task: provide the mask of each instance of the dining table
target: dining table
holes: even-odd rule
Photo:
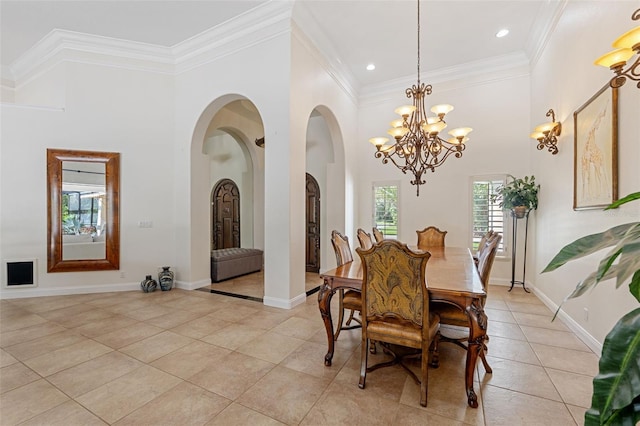
[[[466,313],[469,323],[469,330],[465,369],[465,387],[468,405],[474,408],[478,406],[477,397],[473,385],[473,376],[479,354],[484,351],[488,319],[483,308],[486,297],[486,293],[470,250],[465,247],[445,247],[424,248],[420,250],[411,246],[414,251],[427,251],[431,254],[426,267],[426,281],[431,303],[443,303],[455,306]],[[318,292],[318,300],[319,308],[326,330],[328,345],[328,350],[324,360],[325,366],[331,366],[335,348],[334,329],[330,306],[333,295],[340,289],[361,291],[363,275],[360,257],[355,255],[354,260],[320,274],[323,281]]]

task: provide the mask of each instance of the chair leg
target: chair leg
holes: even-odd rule
[[[439,366],[439,354],[438,350],[440,338],[440,331],[438,331],[434,337],[434,338],[431,344],[431,349],[432,355],[430,364],[432,368],[438,368]]]
[[[485,355],[487,350],[487,346],[483,342],[481,350],[479,354],[481,360],[485,369],[485,370],[488,374],[492,374],[492,369],[488,363],[488,362]]]
[[[344,290],[340,289],[338,294],[339,298],[339,313],[338,317],[337,328],[334,334],[334,341],[337,341],[339,335],[342,329],[344,317],[343,298],[344,294]]]
[[[420,386],[420,405],[426,408],[427,404],[427,387],[428,383],[429,351],[428,347],[424,341],[422,344],[421,375]]]
[[[346,325],[348,326],[350,325],[352,320],[354,320],[354,310],[351,310],[350,313],[349,318],[347,320]]]
[[[365,335],[364,330],[362,334],[361,351],[361,360],[360,377],[358,385],[360,389],[364,389],[365,385],[367,369],[368,355],[368,340]]]

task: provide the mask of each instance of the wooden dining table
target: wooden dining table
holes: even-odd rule
[[[436,247],[425,249],[432,254],[426,266],[426,279],[431,303],[444,303],[455,306],[465,312],[469,321],[469,331],[465,371],[465,388],[469,407],[478,408],[477,396],[473,387],[473,377],[478,356],[484,348],[488,320],[483,308],[486,293],[469,249],[460,247]],[[363,275],[359,256],[355,256],[354,260],[336,268],[320,274],[324,282],[320,287],[318,298],[319,308],[327,332],[328,350],[324,362],[326,366],[331,366],[335,347],[334,330],[330,306],[332,297],[339,289],[361,291]]]

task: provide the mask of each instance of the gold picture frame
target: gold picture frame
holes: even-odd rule
[[[608,83],[574,113],[574,187],[573,210],[604,208],[618,199],[618,88],[611,88]]]

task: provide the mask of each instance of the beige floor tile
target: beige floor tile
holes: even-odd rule
[[[172,314],[174,310],[163,306],[155,305],[149,305],[133,310],[127,311],[126,315],[136,320],[141,321],[149,321],[152,323],[154,318],[158,317]]]
[[[111,316],[105,319],[91,322],[87,322],[73,329],[75,331],[87,337],[93,338],[136,324],[137,321],[127,316],[115,314],[111,314]]]
[[[272,331],[268,331],[252,340],[237,348],[238,352],[268,361],[277,364],[283,360],[296,349],[305,343],[304,340],[293,338],[276,333]]]
[[[0,368],[0,393],[4,393],[24,385],[40,379],[42,377],[21,363],[17,362],[16,363]]]
[[[146,322],[152,325],[166,329],[171,329],[185,323],[196,319],[201,317],[201,314],[184,310],[173,310],[171,313],[154,318]]]
[[[490,356],[522,362],[536,365],[540,365],[538,358],[528,342],[519,340],[509,339],[495,336],[490,338],[490,340],[487,344],[488,349],[488,353]]]
[[[417,408],[401,405],[398,409],[395,419],[390,423],[394,425],[413,426],[461,426],[465,424],[460,421],[421,410]]]
[[[0,368],[8,366],[18,362],[19,361],[7,352],[1,349],[0,350]]]
[[[583,425],[585,421],[585,415],[586,409],[583,407],[573,406],[575,405],[566,404],[566,405],[569,410],[575,421],[577,425]]]
[[[501,310],[497,309],[485,308],[485,313],[490,321],[498,321],[508,323],[517,323],[513,315],[510,311]]]
[[[490,336],[494,336],[518,340],[526,341],[526,338],[519,325],[517,324],[500,322],[490,320],[488,324],[488,328],[487,333]]]
[[[106,384],[142,366],[142,362],[119,352],[113,351],[83,363],[59,372],[48,377],[47,380],[73,398],[77,397]]]
[[[576,373],[594,377],[599,372],[599,357],[593,353],[573,350],[534,343],[530,344],[544,367]]]
[[[8,347],[3,348],[9,353],[17,359],[23,361],[40,356],[41,355],[50,353],[58,349],[88,340],[88,339],[73,331],[69,330],[52,334]]]
[[[272,329],[286,321],[290,318],[290,314],[280,312],[276,313],[267,311],[260,311],[243,319],[238,321],[237,323],[267,330]]]
[[[312,335],[320,330],[324,330],[323,323],[316,319],[314,320],[305,319],[293,316],[293,317],[289,318],[274,328],[273,331],[277,333],[296,338],[306,340]]]
[[[546,370],[565,403],[586,408],[591,407],[591,399],[593,387],[593,376],[589,376],[563,371],[546,368]]]
[[[89,305],[84,304],[82,305],[74,305],[73,307],[60,310],[39,314],[45,317],[54,312],[57,314],[55,319],[51,319],[49,320],[68,328],[73,328],[81,326],[85,324],[98,321],[107,323],[114,314],[108,311],[96,308]],[[73,312],[74,310],[81,311],[78,309],[72,309],[81,306],[89,309],[81,312]]]
[[[359,425],[380,425],[403,424],[393,422],[399,407],[398,403],[378,396],[374,393],[358,388],[357,383],[350,386],[334,382],[330,385],[300,424],[305,425],[346,425],[350,424]]]
[[[81,396],[75,399],[81,404],[108,423],[112,423],[129,414],[163,393],[175,387],[180,383],[180,379],[149,366],[143,366]]]
[[[125,327],[103,335],[95,337],[96,340],[114,349],[119,349],[131,344],[160,333],[164,331],[164,329],[145,323],[138,322],[130,326]]]
[[[190,377],[213,364],[219,363],[221,359],[231,352],[229,349],[223,348],[200,341],[195,341],[173,352],[158,359],[150,365],[181,378],[186,379]]]
[[[86,304],[74,304],[74,305],[58,309],[53,310],[49,310],[45,312],[41,312],[39,315],[49,321],[52,321],[61,325],[66,326],[65,322],[71,321],[76,317],[88,312],[103,312],[101,310]]]
[[[46,322],[10,331],[0,333],[0,347],[5,347],[14,345],[36,339],[45,336],[65,331],[65,328],[57,324]]]
[[[127,346],[120,349],[120,351],[144,362],[149,363],[156,360],[161,357],[166,355],[193,342],[193,339],[170,331],[163,331],[163,332],[152,336]]]
[[[558,402],[489,385],[483,388],[483,402],[487,426],[511,426],[515,425],[548,426],[561,426],[574,425],[575,423],[565,404]]]
[[[241,321],[249,316],[256,314],[260,310],[255,308],[246,306],[238,306],[237,304],[233,304],[233,306],[224,307],[212,313],[211,312],[211,316],[222,319],[226,321],[235,322]]]
[[[184,310],[204,315],[211,313],[220,309],[224,306],[213,300],[209,299],[209,300],[189,295],[178,298],[174,300],[168,301],[162,305],[162,306],[174,309]]]
[[[204,341],[219,346],[234,350],[252,340],[265,333],[265,330],[258,328],[235,323],[232,324],[205,337],[200,339]]]
[[[474,389],[478,399],[478,408],[472,408],[468,406],[465,388],[464,376],[460,377],[452,377],[447,374],[439,374],[438,368],[429,372],[427,408],[420,406],[420,388],[413,380],[408,378],[405,382],[405,386],[400,401],[401,407],[408,406],[432,414],[463,422],[467,424],[480,425],[484,425],[483,399],[480,388],[477,382],[474,383]]]
[[[543,305],[543,303],[537,298],[533,292],[529,293],[524,292],[521,287],[519,288],[514,287],[514,289],[510,292],[503,292],[503,299],[507,302],[527,303],[534,304]],[[496,292],[492,292],[492,296],[494,296]]]
[[[39,415],[24,423],[21,423],[21,426],[92,426],[107,425],[101,420],[96,416],[74,401],[69,400]]]
[[[513,312],[527,313],[546,316],[553,316],[554,312],[551,311],[547,306],[539,304],[525,303],[518,302],[512,301],[506,301],[509,310]]]
[[[0,423],[4,426],[14,425],[30,419],[48,410],[61,404],[70,399],[53,386],[43,379],[41,379],[7,392],[0,395],[0,406],[2,409],[0,412]]]
[[[171,329],[171,331],[189,337],[196,339],[199,339],[225,327],[232,324],[231,322],[209,316],[205,316],[187,322]]]
[[[26,312],[27,311],[12,315],[7,318],[3,318],[0,324],[0,333],[4,333],[12,331],[45,323],[47,320],[39,315],[34,313]]]
[[[297,424],[305,417],[311,408],[318,400],[331,381],[322,379],[281,367],[277,366],[239,397],[237,402],[287,424]]]
[[[243,426],[247,425],[258,426],[274,426],[285,425],[283,423],[264,415],[256,411],[236,403],[232,403],[213,419],[204,426]]]
[[[144,424],[149,425],[203,425],[223,410],[232,401],[189,383],[184,382],[160,395],[137,410],[118,421],[114,425],[123,426],[128,425],[135,426]]]
[[[33,298],[15,299],[11,301],[12,304],[20,307],[34,313],[45,312],[68,307],[79,303],[77,298],[70,296],[49,296],[47,297],[39,297]]]
[[[493,309],[498,310],[502,310],[509,311],[509,308],[507,304],[504,300],[495,298],[489,295],[488,294],[485,304],[485,308]]]
[[[556,401],[563,401],[543,367],[502,359],[491,357],[486,357],[493,370],[493,374],[480,374],[482,384],[483,388],[490,385]]]
[[[520,326],[529,326],[533,327],[546,328],[555,330],[566,331],[571,331],[558,319],[552,321],[553,314],[549,313],[545,315],[540,315],[528,313],[514,312],[513,311],[513,315]]]
[[[335,377],[351,355],[351,353],[342,351],[335,352],[331,366],[325,366],[323,361],[328,346],[310,342],[306,342],[294,351],[279,364],[285,367],[317,377],[331,379]]]
[[[24,361],[24,363],[41,375],[45,377],[65,369],[82,363],[112,351],[110,347],[91,340],[79,342],[75,344],[61,348],[49,353]]]
[[[244,392],[272,369],[276,366],[271,363],[249,356],[233,352],[228,355],[220,359],[219,363],[214,363],[207,368],[200,371],[187,380],[202,387],[225,397],[231,400],[235,400]]]
[[[524,326],[520,326],[527,339],[530,343],[538,343],[553,346],[593,353],[579,338],[570,332],[558,330],[554,330],[536,327]]]

